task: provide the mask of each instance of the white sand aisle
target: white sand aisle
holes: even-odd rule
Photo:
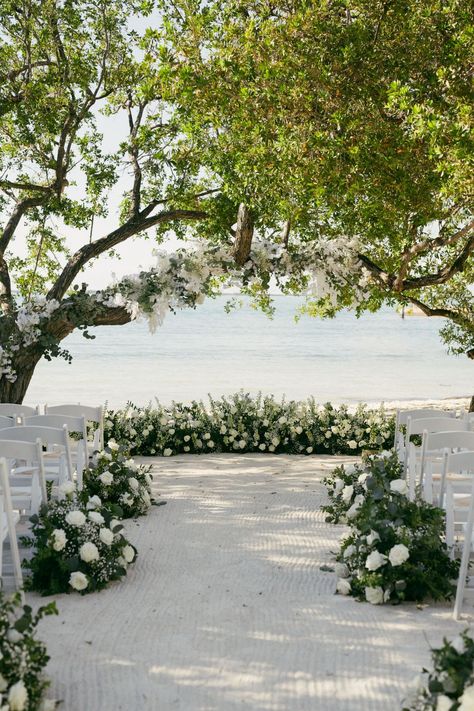
[[[451,605],[436,605],[420,610],[415,606],[375,607],[334,595],[335,575],[319,569],[328,562],[343,529],[326,524],[319,509],[325,494],[319,478],[341,458],[250,455],[216,455],[155,460],[156,491],[169,502],[128,528],[130,539],[138,546],[140,557],[126,580],[101,593],[87,596],[65,595],[58,599],[59,617],[43,621],[40,636],[47,642],[52,659],[47,670],[54,681],[51,695],[64,700],[63,711],[235,711],[243,709],[273,711],[396,711],[407,684],[429,659],[428,643],[438,643],[443,635],[453,635],[467,625],[451,621]]]

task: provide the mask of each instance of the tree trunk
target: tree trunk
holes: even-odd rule
[[[40,357],[34,354],[24,354],[14,359],[13,364],[14,369],[17,374],[17,379],[13,382],[9,382],[3,376],[0,380],[0,403],[8,403],[21,404],[25,396],[35,369]]]
[[[474,396],[472,396],[469,409],[469,412],[474,412]]]

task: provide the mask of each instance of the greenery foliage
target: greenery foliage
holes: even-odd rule
[[[8,598],[0,591],[0,701],[2,710],[9,711],[39,711],[46,707],[47,701],[42,707],[42,700],[49,683],[42,673],[49,660],[45,645],[36,638],[36,628],[43,617],[58,613],[54,602],[39,608],[35,614],[30,606],[22,605],[20,593]]]
[[[334,407],[330,403],[319,407],[312,398],[304,402],[278,401],[271,396],[253,396],[241,392],[228,397],[210,398],[208,405],[196,400],[189,404],[175,403],[167,407],[157,402],[155,406],[140,408],[131,404],[123,410],[106,413],[105,428],[106,436],[126,445],[133,454],[169,456],[180,453],[199,454],[213,452],[230,452],[234,453],[255,452],[302,454],[322,453],[333,454],[357,454],[364,450],[379,450],[392,444],[394,435],[394,418],[382,409],[372,410],[361,404],[351,413],[346,406]]]
[[[363,466],[355,466],[351,472],[342,475],[340,470],[336,472],[336,477],[327,481],[332,500],[326,510],[331,521],[348,521],[351,530],[343,540],[337,558],[338,592],[377,604],[386,602],[419,601],[426,599],[449,599],[453,595],[460,562],[451,559],[444,540],[445,522],[444,511],[420,499],[412,501],[408,498],[408,488],[396,455],[387,454],[384,458],[370,457]]]
[[[474,642],[467,629],[452,641],[444,640],[442,646],[432,650],[433,669],[429,670],[424,669],[421,675],[417,677],[412,685],[412,689],[405,700],[403,706],[403,711],[470,711],[474,706]]]
[[[79,502],[71,488],[63,499],[50,502],[42,507],[39,514],[31,517],[32,527],[32,537],[23,539],[23,544],[34,549],[31,559],[25,561],[25,566],[30,574],[25,583],[26,589],[38,591],[43,595],[58,594],[75,590],[83,594],[103,589],[110,581],[117,580],[126,575],[128,565],[134,562],[137,552],[122,534],[123,527],[108,509],[102,507],[100,500],[92,499],[85,505]]]
[[[104,451],[95,453],[94,462],[83,474],[83,488],[78,495],[83,504],[87,505],[92,497],[98,497],[102,505],[120,518],[136,517],[147,513],[152,503],[151,494],[151,486],[152,478],[150,474],[151,467],[139,466],[128,455],[128,447],[118,445],[113,439],[109,439],[108,445]]]

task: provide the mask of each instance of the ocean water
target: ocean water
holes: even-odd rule
[[[404,320],[390,309],[357,319],[353,314],[343,313],[328,321],[304,317],[296,324],[294,318],[300,300],[292,297],[276,296],[276,316],[271,320],[247,305],[227,315],[224,309],[226,298],[209,300],[195,310],[169,314],[163,326],[151,335],[145,322],[116,327],[104,327],[93,330],[96,340],[87,341],[77,332],[63,342],[73,355],[72,365],[60,360],[40,362],[24,402],[80,402],[92,404],[106,402],[115,408],[129,401],[144,405],[156,397],[165,403],[232,393],[240,389],[302,400],[312,394],[318,401],[347,402],[460,397],[470,395],[474,385],[474,365],[465,358],[448,355],[438,336],[440,321],[421,317],[409,317]]]

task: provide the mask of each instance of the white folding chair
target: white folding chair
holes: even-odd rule
[[[73,481],[73,467],[70,447],[69,434],[67,424],[60,428],[35,425],[14,427],[4,430],[0,430],[0,440],[17,441],[36,443],[38,439],[51,450],[52,446],[61,447],[59,451],[53,453],[54,457],[51,461],[48,457],[49,452],[44,453],[45,475],[47,481],[51,481],[56,484],[60,484],[67,479]]]
[[[69,449],[72,463],[76,470],[78,487],[82,488],[82,474],[88,463],[89,456],[87,444],[87,424],[84,416],[72,416],[61,414],[48,414],[44,415],[37,415],[24,418],[24,422],[25,426],[39,426],[56,428],[61,429],[66,425],[69,433],[77,433],[81,435],[81,439],[79,442],[70,440]],[[54,454],[50,454],[47,458],[50,462]]]
[[[439,501],[441,505],[442,503],[444,492],[448,460],[449,453],[457,451],[474,451],[474,432],[464,431],[452,431],[430,432],[424,431],[423,436],[420,460],[420,480],[422,484],[425,478],[433,478],[434,475],[440,474],[440,484]]]
[[[17,423],[12,417],[0,415],[0,429],[4,429],[8,427],[14,426]]]
[[[23,510],[31,515],[37,513],[42,502],[47,502],[47,492],[41,439],[37,439],[35,443],[19,441],[0,440],[0,457],[5,458],[9,469],[9,477],[12,501],[15,509]]]
[[[404,471],[406,476],[408,465],[408,457],[410,449],[408,445],[414,435],[422,435],[426,432],[430,433],[452,431],[467,431],[468,427],[467,419],[462,419],[447,417],[435,417],[423,418],[412,420],[410,416],[407,421],[406,431]],[[422,455],[422,449],[415,448],[415,453],[417,457]],[[421,476],[423,476],[423,469],[421,469]]]
[[[21,590],[23,582],[17,537],[16,526],[19,520],[19,515],[13,510],[8,477],[6,460],[2,457],[0,460],[0,531],[1,535],[0,558],[0,573],[4,578],[4,546],[8,539],[9,542],[13,565],[13,571],[16,589]]]
[[[445,411],[441,410],[424,408],[420,409],[414,409],[404,410],[398,409],[396,413],[396,418],[394,442],[394,447],[396,451],[405,450],[406,441],[402,431],[402,427],[406,427],[409,417],[411,421],[413,421],[418,419],[455,417],[456,412],[452,410]]]
[[[30,406],[13,403],[0,403],[0,415],[12,417],[28,416],[36,414],[39,414],[39,406],[34,407]]]
[[[453,614],[454,619],[458,620],[462,611],[463,603],[466,598],[474,602],[474,588],[466,584],[472,582],[469,573],[470,562],[473,550],[474,520],[474,452],[467,452],[453,455],[458,461],[464,472],[469,471],[470,477],[464,477],[463,481],[458,480],[454,482],[448,479],[446,498],[446,539],[448,544],[453,545],[456,537],[459,539],[464,532],[464,540],[462,544],[462,553]]]
[[[45,414],[60,414],[75,417],[84,417],[87,422],[91,422],[97,425],[94,435],[94,443],[88,443],[89,449],[89,453],[92,455],[94,451],[101,450],[104,448],[104,411],[102,406],[96,407],[77,404],[66,404],[62,405],[51,406],[45,405]]]

